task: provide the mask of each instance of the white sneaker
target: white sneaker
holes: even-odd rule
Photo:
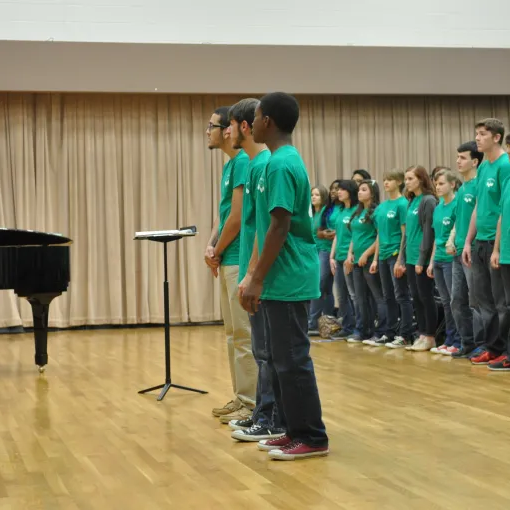
[[[413,346],[412,351],[419,352],[429,351],[431,348],[435,347],[435,339],[431,338],[423,337],[417,341]]]

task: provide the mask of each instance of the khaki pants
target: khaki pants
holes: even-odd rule
[[[234,394],[248,409],[253,409],[255,404],[258,369],[252,353],[251,330],[248,313],[241,306],[238,299],[238,282],[239,266],[220,266],[221,306],[226,336],[231,376]]]

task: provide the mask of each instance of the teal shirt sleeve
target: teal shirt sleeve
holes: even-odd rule
[[[296,185],[293,174],[289,168],[286,165],[285,167],[281,167],[276,171],[268,172],[267,178],[268,180],[267,188],[268,192],[268,209],[270,213],[277,208],[282,208],[293,214],[296,195]]]
[[[408,201],[406,200],[401,200],[401,201],[398,207],[399,217],[401,227],[402,226],[406,224],[407,211],[408,205]]]
[[[239,158],[235,163],[233,170],[232,169],[233,175],[233,188],[236,188],[240,186],[244,186],[246,182],[248,171],[249,164],[250,162],[249,158],[245,157],[246,158]]]

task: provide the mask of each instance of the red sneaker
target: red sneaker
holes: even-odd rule
[[[497,356],[487,351],[482,352],[479,356],[472,358],[471,357],[471,362],[476,365],[485,365],[489,364],[489,362],[494,360],[499,356]]]
[[[328,455],[329,451],[328,447],[311,447],[298,440],[295,440],[285,446],[278,449],[273,449],[269,451],[269,458],[276,460],[280,460],[291,461],[305,458]]]
[[[499,371],[510,371],[510,360],[508,356],[506,355],[502,355],[496,359],[490,362],[489,361],[488,367],[490,370]]]
[[[268,439],[259,441],[257,446],[259,450],[266,451],[270,451],[274,449],[278,449],[286,446],[292,442],[291,438],[285,435],[278,438],[272,439]]]

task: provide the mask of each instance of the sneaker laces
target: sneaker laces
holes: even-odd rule
[[[250,435],[261,430],[263,427],[263,426],[259,424],[255,424],[250,427],[243,432],[246,435]]]
[[[304,444],[302,441],[295,439],[297,440],[292,440],[290,443],[285,446],[284,446],[280,449],[284,452],[297,448],[301,447],[299,446],[304,446]]]

